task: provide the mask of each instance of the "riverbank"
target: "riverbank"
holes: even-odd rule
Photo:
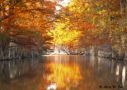
[[[107,46],[107,47],[102,46],[104,47],[101,46],[101,48],[99,47],[92,46],[88,49],[84,50],[84,54],[82,55],[91,55],[103,58],[106,58],[118,60],[127,60],[127,51],[123,51],[125,50],[122,51],[117,50],[119,49],[112,50],[111,47]]]

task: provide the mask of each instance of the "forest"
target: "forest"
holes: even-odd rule
[[[32,57],[39,54],[42,54],[47,51],[53,51],[54,49],[53,47],[57,45],[59,47],[67,48],[70,54],[75,54],[83,52],[84,54],[97,55],[101,57],[105,57],[118,59],[122,59],[126,60],[127,54],[127,26],[127,16],[126,18],[127,10],[127,0],[68,0],[68,4],[66,6],[62,6],[59,2],[65,1],[63,0],[1,0],[0,3],[0,60],[7,59],[15,59],[25,57],[27,56]],[[58,7],[61,9],[57,10],[57,8]]]

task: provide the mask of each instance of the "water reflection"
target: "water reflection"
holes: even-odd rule
[[[101,58],[98,57],[98,70],[100,70],[100,66]]]
[[[90,57],[90,63],[93,68],[94,68],[95,62],[95,57],[96,56],[92,55]]]
[[[71,66],[66,64],[65,66],[64,64],[57,62],[59,63],[51,63],[46,65],[46,67],[51,73],[47,75],[47,81],[53,83],[53,82],[56,83],[57,88],[61,88],[65,87],[69,85],[70,86],[77,86],[79,84],[79,80],[82,79],[83,79],[80,73],[80,69],[79,69],[78,65],[74,64],[76,65]]]
[[[116,80],[118,83],[119,77],[119,65],[117,65],[116,70],[116,77],[117,75]]]
[[[112,59],[111,71],[111,73],[113,73],[115,62],[116,61]]]
[[[50,62],[46,64],[46,69],[48,73],[47,74],[46,79],[47,83],[49,83],[48,87],[47,85],[47,90],[55,88],[59,89],[62,88],[76,87],[79,83],[79,80],[83,79],[82,75],[81,77],[80,69],[78,65],[75,60],[76,60],[80,59],[78,58],[80,57],[75,56],[75,59],[74,58],[74,57],[64,56],[60,56],[56,57],[47,57],[48,60],[49,58],[53,61],[50,61]],[[71,59],[72,60],[74,60],[72,63],[72,61],[70,62],[69,60]]]
[[[124,66],[123,65],[122,74],[122,84],[124,87],[125,79],[126,71],[126,67]]]
[[[100,90],[100,84],[104,90],[105,89],[104,87],[105,85],[110,86],[115,85],[116,87],[119,85],[123,86],[123,88],[119,90],[126,90],[127,88],[127,84],[126,69],[127,63],[126,61],[114,60],[110,60],[102,58],[98,58],[93,56],[75,56],[63,55],[61,56],[44,56],[41,58],[26,59],[22,60],[5,61],[1,61],[0,64],[0,90],[56,90],[54,89],[61,90]],[[106,88],[106,90],[116,90],[118,88],[114,89]]]
[[[112,69],[111,69],[113,73],[113,69],[115,66],[116,72],[115,70],[116,77],[116,81],[122,86],[126,86],[124,85],[125,83],[126,69],[125,62],[123,61],[118,61],[120,60],[116,61],[118,60],[112,60],[113,65],[112,63]]]

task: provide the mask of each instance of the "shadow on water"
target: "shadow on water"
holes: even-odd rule
[[[122,61],[110,60],[93,56],[67,55],[59,55],[57,56],[42,56],[42,58],[25,59],[21,60],[5,61],[1,61],[0,64],[0,90],[49,90],[51,89],[56,90],[54,89],[61,90],[99,90],[103,89],[110,90],[127,90],[127,79],[126,75],[127,69],[127,63],[126,61]]]

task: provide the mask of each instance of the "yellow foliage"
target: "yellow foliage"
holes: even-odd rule
[[[71,43],[69,42],[75,40],[79,35],[80,37],[81,31],[71,30],[70,31],[67,27],[66,29],[66,24],[70,23],[68,22],[65,23],[58,23],[60,24],[56,23],[59,25],[57,25],[55,30],[51,30],[51,31],[53,34],[54,39],[54,43],[57,43],[59,45],[64,44],[67,43],[65,44],[69,43]]]

